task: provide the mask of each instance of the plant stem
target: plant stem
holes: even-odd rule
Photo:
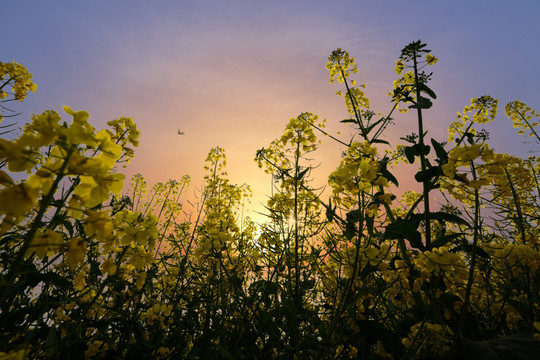
[[[474,277],[474,273],[476,265],[476,252],[479,235],[480,203],[479,196],[479,192],[477,188],[474,189],[475,202],[474,223],[473,236],[473,240],[471,248],[471,260],[466,289],[464,302],[461,311],[461,313],[457,331],[456,334],[456,341],[461,340],[462,336],[462,332],[465,320],[465,316],[470,302],[470,298]],[[471,160],[471,167],[473,179],[476,180],[477,178],[474,164]]]
[[[428,252],[431,248],[431,236],[430,217],[429,194],[429,180],[426,175],[426,160],[424,151],[425,147],[424,142],[424,135],[422,114],[422,110],[419,105],[417,108],[417,112],[419,135],[420,154],[421,170],[424,175],[423,180],[424,210],[425,233],[426,241],[425,247]],[[414,65],[415,83],[417,102],[418,104],[420,99],[419,82],[417,58],[416,59],[416,53],[413,57]]]

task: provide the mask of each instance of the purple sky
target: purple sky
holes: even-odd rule
[[[264,201],[271,181],[253,162],[256,150],[280,136],[289,118],[307,110],[328,120],[331,133],[340,130],[338,122],[347,116],[341,98],[334,95],[340,87],[329,85],[325,66],[329,53],[338,47],[348,50],[355,58],[360,70],[356,77],[359,83],[366,83],[373,111],[385,113],[392,107],[387,94],[396,76],[393,71],[395,61],[404,45],[421,38],[439,59],[431,86],[439,96],[433,107],[424,115],[429,136],[445,141],[447,126],[473,97],[489,94],[500,100],[500,115],[488,128],[493,144],[498,152],[525,154],[528,148],[512,128],[501,110],[508,101],[519,99],[540,111],[540,51],[538,46],[540,1],[389,1],[299,1],[213,0],[177,1],[169,0],[151,1],[125,0],[59,1],[1,0],[3,37],[0,61],[16,61],[25,65],[34,75],[39,90],[14,108],[24,113],[17,120],[23,124],[32,114],[66,105],[90,112],[92,124],[97,128],[105,126],[106,121],[122,116],[132,116],[142,132],[141,145],[134,160],[126,170],[126,174],[142,173],[151,184],[190,173],[195,186],[200,186],[206,154],[214,145],[225,148],[229,162],[229,174],[232,182],[250,184],[255,192],[254,206]],[[339,149],[326,140],[317,158],[322,165],[316,174],[322,182],[339,161]],[[398,138],[414,131],[415,119],[409,116],[398,117],[386,136],[396,144],[401,143]],[[185,131],[185,136],[178,136],[177,129]]]

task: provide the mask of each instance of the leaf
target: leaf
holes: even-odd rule
[[[344,233],[342,234],[349,240],[351,240],[356,234],[356,228],[353,222],[351,221],[347,221]]]
[[[390,145],[390,143],[388,141],[380,139],[373,139],[370,142],[371,144],[375,143],[379,143],[383,144]]]
[[[385,178],[389,180],[389,181],[393,183],[397,186],[399,186],[398,180],[397,180],[393,174],[389,172],[386,168],[385,168],[381,170],[381,175]]]
[[[455,233],[457,234],[452,234],[444,235],[439,237],[434,241],[432,242],[431,247],[433,248],[437,248],[445,245],[460,237],[464,235],[464,233]]]
[[[433,104],[432,101],[427,98],[420,96],[419,96],[417,101],[416,104],[409,106],[409,108],[418,109],[427,109],[431,108]]]
[[[327,207],[326,205],[326,215],[329,222],[332,222],[336,214],[335,212],[335,208],[332,208],[331,199],[329,199],[329,203]]]
[[[460,217],[456,215],[444,212],[433,212],[429,214],[432,218],[441,221],[451,222],[453,223],[462,225],[466,226],[470,228],[471,226],[467,221]]]
[[[374,217],[370,216],[366,217],[366,222],[365,220],[367,231],[368,229],[368,233],[371,237],[373,235],[374,223]]]
[[[466,136],[467,140],[471,145],[474,144],[474,134],[473,134],[469,132],[468,132],[464,134]]]
[[[420,224],[420,222],[424,220],[424,213],[411,213],[406,219],[407,222],[415,226],[416,229]]]
[[[413,147],[411,146],[407,146],[404,151],[408,161],[409,161],[410,164],[413,164],[415,159],[415,152]]]
[[[300,172],[297,176],[296,181],[300,181],[310,169],[308,166],[307,168]]]
[[[378,120],[374,123],[367,127],[366,131],[367,133],[371,132],[372,129],[377,125],[383,121],[387,119],[383,117],[384,118],[382,118]]]
[[[420,155],[422,151],[422,148],[420,144],[416,144],[412,146],[415,152],[415,155]],[[430,147],[428,145],[424,145],[423,150],[424,155],[428,155],[430,151]]]
[[[448,153],[441,144],[432,138],[431,141],[432,144],[436,153],[437,157],[442,160],[447,160],[448,158]]]
[[[471,255],[473,254],[473,246],[465,241],[463,241],[463,243],[457,248],[462,250]],[[490,259],[490,255],[487,252],[477,245],[474,250],[475,254],[486,259]]]
[[[58,339],[54,327],[50,327],[49,330],[45,345],[45,352],[47,356],[47,357],[51,357],[56,354],[57,354],[58,348]]]
[[[230,354],[218,341],[217,344],[220,354],[223,358],[231,360],[235,360],[235,357]]]
[[[73,236],[73,230],[74,232],[73,226],[69,220],[68,219],[64,219],[62,222],[62,223],[68,232],[69,233],[69,237],[72,238]]]
[[[407,239],[412,247],[422,250],[424,250],[422,239],[420,232],[410,223],[402,219],[400,219],[390,224],[386,227],[385,232],[383,236],[386,239],[394,239],[403,238]]]
[[[309,290],[314,288],[313,287],[315,286],[315,280],[313,279],[309,279],[300,282],[300,286],[305,290]]]
[[[397,186],[399,186],[398,180],[395,177],[387,168],[388,160],[387,156],[380,161],[379,162],[379,170],[382,176],[387,179],[391,182],[395,184]]]
[[[423,91],[432,98],[434,99],[438,98],[437,97],[434,91],[430,88],[424,83],[421,83],[419,86],[419,91]]]
[[[451,293],[446,292],[440,295],[440,299],[445,308],[450,309],[454,309],[454,304],[457,302],[461,302],[461,298],[460,297],[456,295]]]
[[[348,222],[358,223],[360,220],[360,211],[359,209],[355,209],[353,210],[352,210],[346,214],[346,218]]]
[[[256,294],[260,292],[264,294],[277,294],[279,289],[279,285],[273,282],[265,280],[259,280],[251,284],[249,288],[249,292],[253,294]]]
[[[441,167],[439,166],[435,166],[429,168],[424,171],[420,171],[415,174],[415,178],[417,182],[425,182],[423,181],[429,180],[437,176],[440,176],[444,174]]]
[[[375,320],[356,320],[355,323],[360,329],[365,336],[369,338],[371,343],[375,343],[380,340],[385,346],[386,349],[395,349],[399,348],[400,344],[400,340],[398,336],[392,331],[386,328],[386,327]]]

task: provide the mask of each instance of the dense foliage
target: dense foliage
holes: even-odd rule
[[[423,118],[437,96],[428,85],[432,74],[425,71],[438,61],[420,41],[406,45],[395,65],[398,77],[390,93],[394,107],[385,117],[372,111],[362,88],[349,78],[358,71],[353,58],[340,48],[330,54],[328,65],[331,83],[338,81],[350,118],[343,120],[357,134],[347,142],[330,135],[316,115],[305,112],[289,121],[282,136],[257,152],[255,160],[276,182],[267,204],[268,221],[258,225],[240,215],[250,187],[231,184],[227,178],[225,151],[214,147],[206,159],[204,183],[197,212],[186,217],[182,204],[190,177],[156,184],[149,190],[142,175],[133,177],[123,193],[125,176],[117,170],[133,157],[140,133],[130,117],[110,121],[106,130],[96,130],[88,121],[89,113],[64,107],[68,122],[53,110],[37,115],[17,133],[6,127],[0,143],[0,359],[47,358],[77,359],[90,358],[291,359],[423,359],[453,357],[465,339],[475,341],[540,332],[539,159],[499,154],[489,144],[487,131],[481,128],[496,117],[498,101],[486,95],[472,100],[450,125],[447,141],[428,139]],[[321,135],[344,146],[339,167],[328,176],[329,193],[312,188],[313,159]],[[36,90],[30,75],[22,65],[0,63],[0,101],[23,100],[27,92]],[[418,132],[403,137],[405,145],[392,146],[381,136],[396,112],[414,111],[418,119]],[[540,115],[517,100],[506,105],[505,114],[521,132],[540,142],[537,127]],[[391,173],[398,162],[408,163],[414,178],[421,184],[422,192],[399,192],[399,179]],[[434,202],[434,193],[446,202]]]

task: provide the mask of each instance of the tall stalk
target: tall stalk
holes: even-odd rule
[[[469,271],[465,295],[458,326],[456,334],[456,341],[459,341],[462,337],[462,333],[465,322],[465,318],[470,302],[470,297],[472,289],[477,258],[476,253],[479,236],[480,218],[480,198],[478,189],[474,187],[474,199],[475,203],[474,216],[473,240],[471,248],[471,258]],[[471,171],[474,180],[477,180],[476,170],[473,162],[471,160]]]
[[[425,246],[428,251],[431,249],[430,203],[429,200],[429,180],[427,176],[425,176],[426,172],[426,165],[424,137],[422,110],[421,106],[416,106],[417,113],[419,137],[420,155],[421,170],[424,175],[422,183],[423,185],[424,209],[425,235]],[[418,73],[418,65],[416,53],[413,57],[413,62],[415,81],[415,85],[417,100],[417,102],[420,102],[420,83]]]

